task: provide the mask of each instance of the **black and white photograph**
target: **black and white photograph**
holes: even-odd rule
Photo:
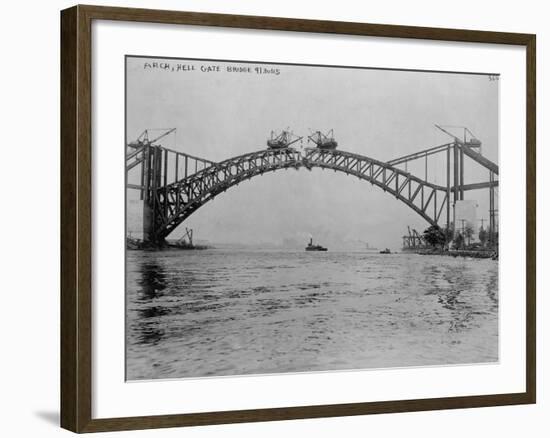
[[[314,65],[127,55],[125,59],[126,103],[126,221],[125,226],[126,380],[140,380],[324,372],[410,367],[431,367],[499,363],[499,75],[492,72],[462,72],[403,70],[333,65]]]
[[[427,438],[545,438],[550,410],[550,381],[539,376],[550,360],[545,341],[550,335],[544,300],[550,274],[544,262],[550,247],[549,177],[550,89],[544,82],[550,75],[550,28],[544,2],[465,1],[452,9],[435,0],[374,2],[320,2],[231,0],[117,0],[85,2],[33,1],[4,3],[2,93],[5,143],[2,169],[4,250],[1,376],[2,436],[51,438],[100,433],[101,438],[147,437],[224,438],[338,437]]]

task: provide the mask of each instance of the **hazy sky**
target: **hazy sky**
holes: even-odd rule
[[[492,81],[485,75],[256,64],[230,62],[140,58],[127,58],[127,125],[128,141],[134,140],[144,129],[177,127],[177,134],[167,137],[159,144],[215,161],[264,148],[271,130],[279,131],[288,127],[297,134],[307,136],[311,129],[326,131],[332,129],[341,149],[384,161],[449,141],[449,137],[437,130],[433,124],[467,126],[483,143],[483,154],[493,161],[498,161],[498,81]],[[280,243],[285,239],[294,239],[304,244],[311,234],[320,243],[335,246],[362,241],[381,247],[398,248],[408,225],[421,231],[429,225],[408,207],[380,189],[354,177],[342,173],[318,169],[280,171],[257,177],[225,192],[193,214],[183,225],[194,229],[196,238],[213,242]],[[129,231],[140,233],[139,204],[134,192],[128,193]],[[429,161],[429,180],[444,185],[445,160],[443,156]],[[466,183],[487,180],[489,172],[467,159]],[[488,195],[483,192],[466,192],[466,198],[479,201],[478,218],[488,218]],[[407,170],[423,177],[424,162],[420,161]],[[279,73],[256,74],[255,67],[278,69]],[[228,72],[226,67],[249,67],[251,72]],[[170,238],[179,236],[182,230],[176,230]]]

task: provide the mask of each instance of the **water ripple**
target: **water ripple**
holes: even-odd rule
[[[488,260],[466,260],[458,258],[401,254],[386,256],[369,253],[324,253],[203,250],[191,251],[128,252],[127,265],[127,375],[129,379],[146,379],[384,367],[490,362],[498,360],[498,263]]]

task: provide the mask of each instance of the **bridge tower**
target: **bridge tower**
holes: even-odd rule
[[[149,139],[149,131],[144,131],[137,140],[127,144],[126,167],[126,188],[140,190],[140,199],[143,203],[142,230],[143,241],[153,246],[163,245],[165,241],[163,229],[173,209],[178,207],[179,198],[174,201],[169,199],[169,186],[214,164],[214,162],[170,149],[155,143],[169,134],[175,132],[175,128],[164,130],[162,134],[153,139]],[[140,169],[138,173],[132,169]],[[139,179],[139,183],[134,182]]]
[[[156,198],[155,194],[158,188],[161,187],[161,176],[163,150],[158,146],[146,146],[144,152],[144,161],[142,165],[142,183],[143,187],[140,198],[143,202],[143,217],[142,221],[143,233],[143,240],[147,242],[155,242],[155,204]]]

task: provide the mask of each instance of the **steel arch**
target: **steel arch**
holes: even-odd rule
[[[241,155],[211,165],[185,178],[157,189],[153,195],[155,199],[154,224],[156,240],[161,242],[180,224],[203,205],[228,189],[258,175],[283,169],[304,167],[308,169],[315,167],[323,169],[331,169],[355,176],[372,184],[389,193],[412,209],[430,224],[437,224],[445,206],[449,206],[450,188],[430,183],[390,164],[361,155],[337,150],[325,150],[317,148],[308,148],[303,152],[290,148],[278,150],[267,149]]]

